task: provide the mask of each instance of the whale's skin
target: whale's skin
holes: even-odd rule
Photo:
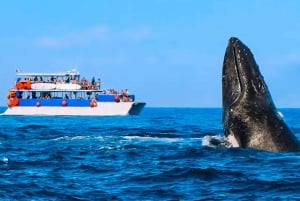
[[[267,86],[252,53],[248,47],[235,37],[231,37],[228,42],[223,62],[222,79],[222,93],[223,115],[222,117],[224,133],[225,137],[229,140],[233,147],[237,147],[250,148],[269,151],[296,151],[300,149],[300,145],[299,141],[289,128],[277,110],[275,106]]]

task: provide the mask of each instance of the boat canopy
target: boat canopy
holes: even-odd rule
[[[16,72],[16,75],[19,76],[41,76],[45,77],[58,76],[78,76],[80,75],[78,71],[74,69],[69,71],[64,72],[50,73],[45,73],[37,72],[39,73],[33,72]]]

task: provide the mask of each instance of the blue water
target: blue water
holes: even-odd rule
[[[274,153],[249,149],[212,147],[202,146],[202,139],[206,136],[222,136],[221,109],[145,108],[139,116],[111,117],[17,117],[0,116],[0,200],[300,200],[300,152],[282,153]],[[282,109],[286,122],[300,139],[300,109]]]

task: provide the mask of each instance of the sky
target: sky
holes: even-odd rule
[[[101,79],[103,89],[113,88],[117,90],[128,89],[131,94],[135,94],[137,101],[146,102],[148,107],[222,107],[222,86],[221,79],[223,59],[228,40],[232,36],[237,37],[249,47],[253,53],[268,86],[276,106],[281,107],[300,107],[300,47],[300,1],[296,0],[283,1],[279,0],[253,0],[249,1],[229,0],[113,0],[106,1],[96,0],[58,0],[45,1],[35,0],[12,0],[8,1],[0,1],[0,77],[1,81],[0,94],[0,105],[6,106],[7,101],[6,97],[8,90],[14,86],[16,68],[26,72],[59,72],[75,69],[79,71],[82,77],[90,78],[94,76]]]

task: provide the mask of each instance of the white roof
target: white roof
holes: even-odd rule
[[[16,75],[19,76],[50,76],[48,77],[53,76],[61,76],[76,75],[80,75],[78,71],[74,70],[70,70],[70,71],[63,72],[51,73],[44,73],[28,72],[16,72]]]

